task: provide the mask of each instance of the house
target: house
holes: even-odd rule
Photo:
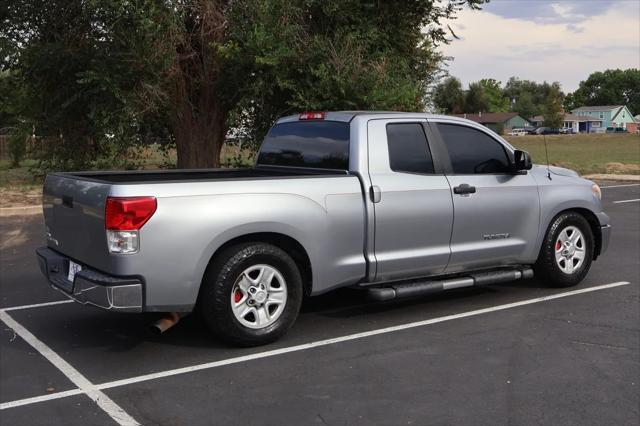
[[[606,128],[602,124],[603,120],[597,117],[583,116],[565,113],[563,120],[563,128],[568,129],[572,129],[573,133],[587,133],[604,132]],[[540,115],[531,118],[530,121],[537,127],[544,126],[544,116]]]
[[[517,113],[511,112],[500,112],[498,113],[461,114],[455,114],[455,116],[468,119],[481,124],[498,133],[503,133],[504,131],[508,131],[514,128],[523,128],[531,125],[528,121],[521,117]]]
[[[585,106],[572,110],[572,114],[585,117],[593,117],[602,120],[602,127],[623,128],[631,132],[635,132],[637,129],[637,125],[631,112],[625,105],[614,105],[612,106]]]

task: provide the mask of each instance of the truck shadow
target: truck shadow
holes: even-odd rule
[[[542,283],[530,280],[489,286],[457,289],[418,298],[386,302],[371,302],[363,290],[346,288],[304,300],[301,312],[296,324],[286,337],[280,341],[266,347],[270,348],[297,344],[365,330],[462,312],[531,297],[532,290],[536,296],[550,294]],[[215,338],[204,325],[196,313],[184,317],[172,328],[160,335],[151,331],[151,324],[163,315],[158,313],[132,314],[118,314],[78,305],[62,305],[49,312],[38,310],[27,326],[34,329],[38,335],[45,336],[47,341],[55,341],[55,348],[87,349],[117,353],[135,352],[139,346],[175,347],[176,352],[183,348],[195,348],[216,349],[238,355],[245,352]]]

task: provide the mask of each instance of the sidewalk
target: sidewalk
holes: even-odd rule
[[[28,205],[24,206],[16,206],[12,207],[0,208],[0,217],[18,216],[25,215],[33,215],[42,213],[42,205]]]

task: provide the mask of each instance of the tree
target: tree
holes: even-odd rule
[[[531,94],[527,92],[523,92],[515,101],[512,105],[511,110],[527,120],[539,114],[540,110],[539,106],[534,103],[533,98]]]
[[[241,116],[243,127],[249,129],[253,140],[260,140],[266,130],[278,116],[304,110],[367,109],[422,110],[427,102],[426,96],[439,73],[443,58],[435,47],[447,41],[448,30],[439,23],[448,18],[453,18],[464,4],[476,9],[483,1],[456,1],[444,6],[435,1],[363,2],[358,0],[320,1],[253,0],[247,2],[243,18],[233,20],[245,25],[232,25],[230,38],[249,59],[247,66],[252,76],[248,91],[236,112]]]
[[[34,0],[29,2],[13,1],[7,2],[0,37],[0,44],[5,49],[2,58],[2,69],[11,73],[21,89],[20,96],[13,97],[12,102],[23,126],[30,131],[35,128],[38,135],[47,138],[41,162],[42,169],[81,169],[93,167],[99,158],[108,157],[126,159],[129,147],[141,142],[148,108],[142,95],[145,81],[151,80],[159,63],[158,49],[153,49],[153,42],[145,37],[160,27],[153,21],[159,9],[151,7],[151,2],[131,2],[128,7],[110,1],[70,2],[63,0]]]
[[[18,100],[21,99],[20,87],[14,76],[9,71],[0,71],[0,129],[16,128],[20,123],[18,109]]]
[[[564,117],[562,105],[562,96],[559,84],[554,82],[551,86],[545,107],[544,114],[544,126],[552,128],[558,128],[562,127],[564,121]]]
[[[509,111],[509,99],[504,94],[501,86],[501,82],[494,79],[483,79],[478,82],[483,87],[488,106],[488,112],[505,112]]]
[[[469,83],[469,89],[466,94],[465,103],[465,112],[469,113],[473,113],[486,112],[489,110],[489,102],[483,85],[479,82]]]
[[[464,100],[465,102],[465,95],[460,80],[454,77],[448,77],[440,84],[436,88],[434,92],[434,103],[439,111],[445,114],[459,114],[465,112]]]
[[[516,77],[511,77],[506,84],[504,88],[504,96],[510,100],[511,104],[511,110],[516,112],[524,118],[528,119],[534,116],[543,114],[550,94],[554,90],[559,90],[559,86],[556,83],[550,84],[546,82],[538,83],[527,80],[521,80]],[[562,99],[564,95],[560,90],[558,94]]]
[[[583,106],[606,105],[626,105],[633,114],[640,114],[640,69],[635,68],[625,70],[615,69],[592,73],[585,81],[581,81],[578,89],[565,99],[565,109],[570,110]]]
[[[218,167],[222,144],[230,126],[244,130],[257,141],[277,116],[309,109],[421,109],[443,59],[436,46],[448,42],[450,31],[443,22],[454,18],[463,7],[477,8],[487,0],[457,0],[444,5],[435,0],[384,2],[364,2],[356,0],[164,0],[93,0],[84,2],[60,0],[10,0],[0,33],[0,46],[8,46],[4,68],[17,73],[31,103],[21,114],[42,133],[57,140],[58,168],[83,168],[93,166],[97,158],[114,147],[125,149],[133,142],[143,143],[149,136],[155,140],[168,131],[176,142],[179,167]]]

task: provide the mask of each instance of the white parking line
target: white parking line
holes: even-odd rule
[[[613,201],[613,204],[627,203],[636,202],[640,201],[640,199],[631,199],[627,200]]]
[[[75,301],[68,299],[67,300],[63,300],[36,304],[25,305],[9,307],[0,309],[2,311],[10,311],[27,309],[44,307],[57,305],[62,304],[72,303]]]
[[[479,315],[567,297],[621,286],[630,285],[628,281],[621,281],[608,284],[590,287],[511,303],[415,322],[363,332],[294,346],[216,361],[132,377],[125,379],[108,382],[92,386],[100,390],[104,390],[167,377],[234,364],[290,353],[301,351],[388,333]],[[45,395],[41,397],[30,398],[8,402],[0,405],[0,409],[9,408],[38,402],[67,397],[69,391]]]
[[[139,423],[134,419],[104,393],[49,347],[16,321],[6,311],[0,311],[0,319],[25,341],[35,349],[59,370],[85,394],[90,398],[115,421],[120,425],[139,425]],[[69,396],[68,392],[63,396]]]
[[[49,400],[84,394],[83,390],[77,388],[75,389],[52,393],[39,396],[22,399],[4,403],[0,403],[0,410],[17,407],[25,405],[28,405]]]
[[[601,189],[608,188],[614,188],[629,187],[640,186],[640,184],[619,184],[621,185],[616,185],[604,186],[600,187]]]

